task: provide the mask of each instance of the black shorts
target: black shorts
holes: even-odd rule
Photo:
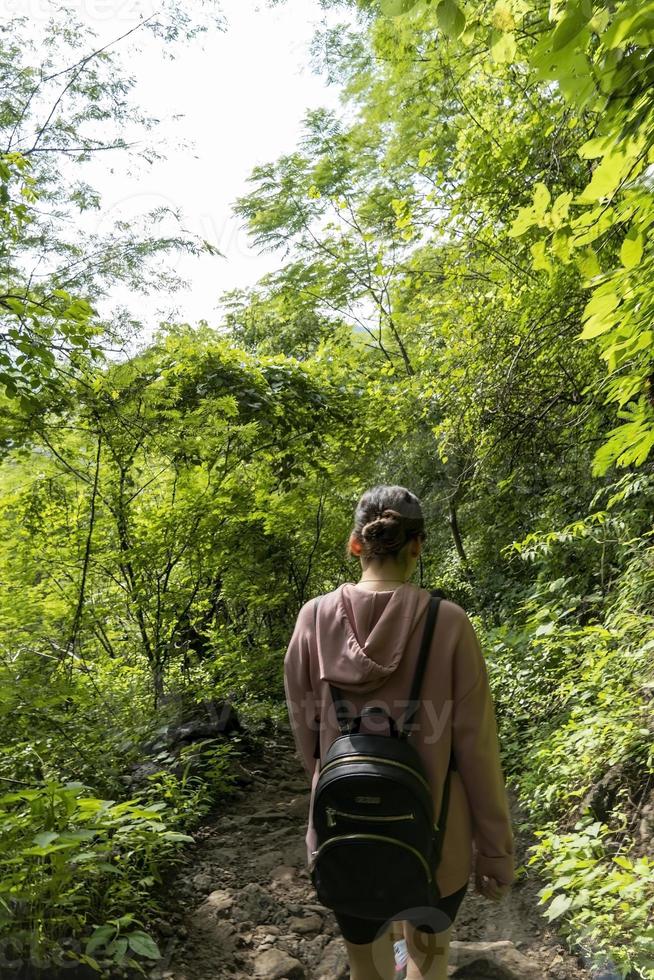
[[[431,934],[444,931],[453,924],[468,887],[467,882],[461,889],[440,899],[433,908],[420,909],[413,915],[400,914],[388,920],[377,920],[363,919],[334,913],[335,917],[343,938],[353,944],[370,944],[387,929],[393,919],[408,920],[418,931]]]

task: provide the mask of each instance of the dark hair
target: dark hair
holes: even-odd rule
[[[365,559],[395,557],[410,539],[417,537],[425,538],[424,519],[420,502],[416,495],[404,487],[393,485],[380,485],[372,488],[362,495],[355,510],[354,527],[351,533],[362,543],[361,557]]]

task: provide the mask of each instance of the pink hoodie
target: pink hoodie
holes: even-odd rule
[[[442,599],[410,739],[422,758],[432,788],[435,815],[439,814],[441,793],[452,745],[458,768],[452,775],[442,859],[435,875],[442,895],[452,894],[467,882],[472,869],[472,845],[475,841],[477,871],[510,885],[514,878],[513,838],[509,808],[500,761],[494,709],[484,660],[474,629],[462,607]],[[397,722],[406,711],[430,593],[408,582],[393,591],[371,592],[347,582],[320,598],[316,633],[314,629],[314,599],[302,605],[284,661],[284,680],[289,717],[299,757],[311,779],[311,800],[306,838],[308,866],[317,843],[312,822],[313,795],[319,772],[319,760],[313,758],[319,730],[321,759],[339,733],[328,683],[340,688],[347,700],[351,718],[366,705],[382,705]]]

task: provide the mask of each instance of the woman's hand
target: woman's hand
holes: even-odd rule
[[[484,897],[497,902],[503,899],[510,889],[510,885],[505,884],[492,877],[477,874],[475,878],[475,890]]]

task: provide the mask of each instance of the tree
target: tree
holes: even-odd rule
[[[43,27],[42,37],[36,38],[27,17],[15,17],[5,23],[0,41],[0,77],[5,95],[0,112],[0,236],[0,377],[6,409],[1,438],[5,449],[22,440],[41,410],[67,409],[67,377],[100,357],[107,345],[120,344],[133,324],[98,315],[98,303],[117,281],[139,291],[180,284],[172,270],[154,268],[149,260],[180,248],[195,254],[216,248],[173,227],[179,218],[165,209],[155,209],[130,225],[117,220],[105,233],[83,233],[75,214],[101,207],[100,195],[83,178],[83,163],[106,154],[147,161],[162,155],[141,139],[157,122],[147,117],[128,99],[135,80],[127,73],[119,51],[148,31],[166,42],[168,52],[173,41],[192,38],[220,19],[212,3],[203,14],[180,12],[167,3],[160,10],[138,22],[121,36],[102,43],[64,4]]]
[[[468,5],[445,0],[425,10],[423,0],[381,0],[381,13],[406,19],[435,38],[442,35],[475,58],[482,44],[482,56],[521,75],[527,74],[546,91],[559,93],[557,118],[575,133],[574,149],[582,161],[596,161],[582,186],[545,175],[534,184],[532,199],[519,210],[511,232],[518,238],[526,237],[534,268],[550,271],[553,259],[576,266],[583,286],[591,291],[582,316],[581,340],[595,340],[608,370],[601,390],[606,404],[614,406],[620,421],[594,456],[593,469],[600,476],[614,464],[620,467],[643,464],[654,447],[654,410],[650,288],[651,275],[648,233],[654,213],[647,168],[651,165],[654,109],[651,56],[651,9],[633,0],[613,4],[574,0],[548,5],[537,0],[499,0],[495,3]]]

